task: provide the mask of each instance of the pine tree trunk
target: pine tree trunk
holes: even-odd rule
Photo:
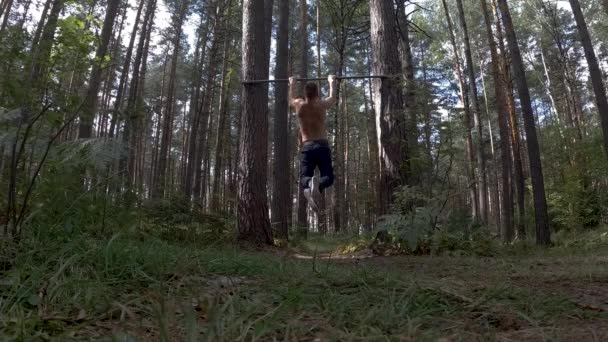
[[[300,78],[308,78],[308,45],[307,4],[306,0],[299,0],[300,6],[301,25],[299,34],[300,38]],[[301,234],[305,235],[308,228],[307,209],[307,201],[304,195],[303,189],[298,185],[298,207],[297,218],[298,228]],[[298,137],[298,141],[300,141],[299,132],[297,132]]]
[[[144,94],[147,69],[148,55],[149,55],[151,39],[154,23],[154,13],[152,13],[147,27],[142,28],[142,35],[145,31],[146,39],[141,60],[140,85],[138,86],[137,103],[136,107],[137,113],[137,117],[141,119],[139,124],[142,127],[137,129],[138,134],[136,138],[139,145],[137,150],[132,153],[131,158],[135,159],[139,156],[139,166],[133,167],[138,170],[133,172],[136,175],[134,183],[136,189],[143,194],[144,184],[144,168],[147,146],[146,142],[148,138],[148,123],[152,122],[152,112],[147,118],[144,109]],[[154,9],[156,5],[156,0],[154,0]]]
[[[471,131],[471,112],[469,103],[468,88],[465,83],[462,71],[461,63],[453,27],[449,9],[446,0],[442,0],[449,32],[450,38],[455,60],[455,68],[460,90],[461,98],[464,108],[464,114],[463,121],[465,128],[465,137],[467,164],[467,174],[469,181],[467,188],[469,189],[469,195],[471,203],[473,217],[478,220],[480,213],[479,208],[478,195],[477,197],[478,190],[476,186],[475,166],[473,147],[473,141]]]
[[[107,53],[109,43],[112,36],[113,28],[121,0],[108,0],[105,17],[101,33],[99,45],[97,49],[93,66],[89,79],[89,85],[82,111],[80,116],[79,133],[79,138],[91,138],[92,136],[94,118],[97,110],[98,100],[98,94],[100,86],[102,73],[102,67],[105,61],[105,57]]]
[[[469,35],[465,15],[464,8],[462,0],[457,0],[458,11],[463,32],[463,36],[465,48],[465,56],[467,73],[469,78],[469,93],[472,105],[473,113],[475,137],[477,145],[476,150],[478,185],[477,187],[478,191],[479,215],[482,223],[488,223],[488,206],[487,185],[486,162],[484,150],[483,129],[483,123],[481,119],[481,108],[479,103],[474,66],[472,56]]]
[[[508,123],[508,116],[509,116],[504,89],[505,85],[500,70],[500,61],[498,55],[497,48],[492,29],[492,22],[489,14],[486,0],[480,0],[481,7],[484,17],[488,42],[490,49],[491,57],[492,75],[494,82],[494,86],[501,141],[500,146],[501,150],[502,172],[502,199],[500,202],[500,230],[501,236],[504,242],[508,242],[512,241],[514,234],[513,223],[513,207],[511,177],[511,148]]]
[[[397,8],[397,12],[399,24],[400,40],[400,51],[403,64],[403,71],[405,79],[405,107],[407,118],[407,134],[409,144],[408,149],[413,153],[417,148],[417,140],[419,135],[417,129],[417,124],[418,120],[417,116],[416,99],[416,83],[414,69],[414,65],[409,30],[409,21],[405,13],[404,1],[398,1]],[[412,179],[410,183],[418,182],[420,178],[419,175],[412,175]],[[410,160],[406,160],[408,171],[412,168]]]
[[[243,85],[242,100],[241,136],[239,147],[238,196],[237,209],[239,240],[262,245],[273,245],[273,236],[268,215],[268,208],[266,188],[267,180],[268,128],[267,105],[267,99],[264,95],[264,85],[258,84]],[[242,76],[244,80],[262,79],[267,72],[263,67],[269,63],[265,60],[264,46],[261,50],[259,45],[265,41],[266,29],[266,22],[264,2],[256,0],[243,0],[243,7]]]
[[[126,52],[123,64],[115,101],[109,132],[109,137],[114,137],[115,131],[120,113],[123,98],[131,63],[131,59],[142,11],[145,3],[148,0],[141,0],[139,5],[129,43]],[[154,11],[156,1],[149,1],[142,27],[142,35],[144,35],[146,25]],[[142,40],[140,39],[140,45]]]
[[[51,5],[55,1],[51,0],[47,0],[42,11],[39,22],[38,23],[33,37],[32,40],[31,50],[32,52],[36,50],[39,43],[40,38],[47,19]]]
[[[517,205],[517,212],[516,237],[519,239],[525,239],[525,193],[526,195],[524,168],[522,158],[523,153],[522,149],[523,143],[521,137],[514,96],[513,81],[511,75],[509,62],[511,58],[508,54],[504,41],[504,36],[497,5],[496,0],[492,0],[492,8],[495,24],[498,43],[498,50],[501,52],[499,65],[502,79],[503,89],[505,93],[508,112],[508,126],[510,131],[511,153],[511,164],[513,171],[513,176],[511,181],[515,190],[515,197]]]
[[[46,77],[44,75],[47,69],[58,21],[59,15],[65,5],[64,0],[54,0],[47,20],[42,28],[40,37],[39,44],[32,47],[32,63],[29,76],[28,83],[37,89],[34,95],[39,95],[40,89],[46,81]]]
[[[7,0],[6,3],[3,3],[4,6],[2,12],[0,12],[0,18],[4,12],[4,17],[1,24],[0,25],[0,38],[4,37],[4,32],[8,24],[8,20],[10,16],[13,3],[13,0]]]
[[[399,83],[392,79],[375,79],[374,84],[374,99],[380,160],[380,177],[378,193],[378,215],[388,214],[394,191],[401,185],[407,184],[409,175],[404,166],[405,160],[409,159],[407,148],[406,120],[403,91]],[[402,65],[398,50],[399,42],[392,2],[381,0],[370,0],[372,60],[372,70],[375,75],[395,75],[402,72]]]
[[[528,148],[528,153],[530,168],[530,174],[532,182],[536,225],[536,242],[540,245],[549,245],[551,242],[551,233],[547,207],[539,145],[537,136],[535,119],[531,103],[530,95],[523,61],[514,29],[508,4],[506,0],[498,0],[500,11],[501,11],[506,32],[507,40],[511,54],[514,77],[518,87],[518,91],[521,105]]]
[[[570,2],[578,30],[581,42],[583,46],[589,70],[591,81],[595,96],[595,100],[601,123],[602,128],[605,153],[608,155],[608,100],[606,94],[606,90],[602,78],[602,73],[597,60],[593,47],[585,20],[578,0],[570,0]]]
[[[181,38],[184,21],[188,6],[188,1],[185,0],[180,3],[179,13],[175,17],[175,21],[173,25],[175,32],[172,43],[173,47],[173,51],[169,76],[169,80],[167,92],[167,97],[165,105],[163,126],[158,161],[158,169],[154,183],[153,198],[162,198],[166,190],[166,176],[169,163],[169,150],[172,139],[174,114],[175,110],[176,75],[181,43]]]
[[[226,118],[228,114],[229,98],[232,80],[232,72],[228,66],[228,60],[230,60],[230,47],[232,43],[232,38],[228,36],[224,40],[223,54],[222,77],[220,84],[220,92],[218,114],[218,127],[215,145],[214,168],[212,186],[211,207],[212,211],[217,212],[221,210],[220,201],[220,177],[223,169],[224,155],[224,134],[226,123]]]
[[[278,238],[284,239],[288,239],[288,230],[291,223],[291,217],[289,217],[289,207],[291,203],[291,193],[290,189],[291,169],[289,160],[290,148],[290,128],[288,125],[288,115],[290,115],[288,100],[288,91],[287,84],[280,83],[275,85],[275,95],[274,124],[273,128],[274,134],[274,145],[275,157],[273,175],[272,218],[273,226]],[[277,50],[276,55],[275,79],[284,79],[288,77],[289,33],[289,1],[280,0],[278,10],[279,14],[276,46]]]
[[[195,199],[199,197],[201,188],[201,171],[200,166],[203,141],[199,137],[205,137],[206,129],[211,102],[212,85],[215,79],[217,65],[220,25],[220,15],[218,10],[214,19],[213,36],[209,50],[209,60],[207,64],[207,76],[204,88],[202,94],[198,94],[198,89],[195,93],[194,99],[197,110],[192,114],[191,125],[188,140],[188,153],[185,173],[185,180],[183,181],[185,197],[189,199],[194,195]],[[205,56],[205,46],[201,54],[201,61],[197,73],[202,74]],[[195,82],[195,88],[200,88],[200,79]]]

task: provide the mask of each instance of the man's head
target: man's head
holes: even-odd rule
[[[319,97],[319,92],[317,84],[313,82],[311,82],[306,84],[304,89],[306,98],[310,100],[315,99]]]

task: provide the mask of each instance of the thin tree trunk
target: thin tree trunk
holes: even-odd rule
[[[508,53],[504,43],[504,38],[503,29],[501,25],[496,0],[492,0],[493,8],[492,8],[495,19],[496,32],[498,43],[498,49],[501,53],[500,58],[500,71],[502,76],[503,88],[506,94],[507,107],[509,115],[508,122],[510,131],[511,153],[511,162],[514,176],[511,181],[515,189],[515,197],[517,205],[517,211],[516,238],[523,240],[525,236],[526,227],[525,222],[526,219],[525,214],[525,198],[526,190],[525,185],[524,164],[522,160],[522,146],[524,146],[521,136],[517,114],[513,86],[513,81],[511,75],[509,62],[511,58]]]
[[[211,209],[216,212],[220,210],[220,174],[223,167],[224,152],[223,154],[224,133],[226,124],[226,118],[228,114],[229,98],[232,80],[232,71],[228,69],[228,61],[230,58],[230,46],[232,42],[232,38],[226,37],[224,41],[223,53],[222,78],[220,85],[220,92],[218,113],[219,117],[218,122],[218,127],[215,145],[214,168],[213,175],[212,188]]]
[[[199,106],[192,115],[191,126],[188,139],[188,154],[185,175],[185,180],[183,181],[185,197],[189,199],[194,195],[195,199],[200,196],[201,186],[201,164],[203,141],[198,136],[205,137],[211,102],[212,87],[216,74],[218,62],[217,60],[219,40],[221,27],[220,22],[220,9],[218,8],[214,18],[213,31],[213,36],[209,50],[209,60],[207,64],[207,77],[202,96],[197,89],[195,92],[195,106]],[[203,74],[202,70],[204,63],[202,62],[205,58],[205,50],[206,44],[202,44],[204,45],[201,55],[201,63],[196,73]],[[200,81],[196,81],[194,86],[200,89]],[[203,98],[201,99],[199,105],[199,98]]]
[[[469,195],[471,202],[473,218],[479,219],[480,211],[479,212],[478,190],[476,186],[475,165],[473,147],[473,141],[471,131],[471,112],[469,103],[468,88],[465,83],[462,71],[461,63],[451,18],[449,9],[446,0],[442,0],[447,22],[450,39],[453,50],[455,61],[455,68],[460,90],[461,98],[464,108],[464,118],[463,122],[465,127],[465,137],[467,164],[467,174],[469,181],[467,188],[469,189]]]
[[[595,96],[595,100],[601,123],[603,134],[604,147],[606,155],[608,156],[608,100],[606,94],[606,90],[602,79],[602,75],[593,47],[585,20],[578,0],[570,0],[570,2],[578,30],[581,43],[582,43],[589,70],[589,72]]]
[[[466,67],[469,79],[468,85],[470,89],[469,93],[472,105],[475,131],[475,139],[477,144],[476,153],[477,162],[478,190],[479,215],[482,223],[488,223],[488,207],[487,184],[486,163],[484,150],[483,129],[483,123],[481,119],[481,109],[478,98],[478,93],[469,37],[468,29],[465,17],[463,2],[462,0],[457,0],[458,10],[463,31],[463,35],[465,48],[465,53]]]
[[[89,85],[80,119],[79,130],[79,138],[92,138],[93,125],[98,103],[98,94],[100,86],[102,73],[102,69],[110,40],[112,36],[113,28],[121,0],[108,0],[105,17],[101,33],[100,41],[96,53],[94,63],[89,80]]]
[[[300,77],[304,78],[308,78],[308,33],[307,16],[308,18],[307,4],[306,0],[300,0],[300,11],[301,25],[299,34],[300,38]],[[307,201],[304,195],[303,189],[298,185],[298,209],[297,222],[300,233],[305,234],[308,225],[307,214]],[[299,132],[297,132],[298,137],[298,141],[300,141]]]
[[[273,245],[273,236],[268,215],[268,208],[266,188],[267,178],[268,130],[267,99],[264,95],[264,85],[258,84],[243,85],[242,100],[243,105],[241,137],[239,147],[238,197],[237,210],[238,239],[261,245]],[[266,20],[264,2],[256,0],[243,0],[243,9],[242,73],[243,80],[262,79],[267,72],[262,68],[269,63],[264,60],[265,56],[264,47],[260,49],[259,45],[265,41],[266,29]]]
[[[530,168],[530,174],[532,182],[536,224],[536,242],[540,245],[549,245],[551,242],[551,233],[547,207],[539,145],[537,136],[535,120],[523,61],[514,29],[508,4],[506,0],[498,0],[499,5],[502,15],[512,59],[512,66],[515,80],[518,86],[518,91],[521,105],[528,148],[528,153]]]
[[[131,60],[139,23],[141,15],[144,5],[147,0],[141,0],[139,5],[129,43],[126,52],[125,59],[122,66],[121,75],[117,91],[117,95],[114,103],[114,107],[109,132],[109,136],[110,138],[114,137],[115,131],[120,113],[124,91],[126,85],[130,67],[132,61]],[[146,25],[154,11],[156,1],[149,1],[142,27],[142,35],[145,35],[144,32]],[[141,43],[142,39],[140,39],[140,45]]]
[[[38,22],[36,30],[32,39],[31,51],[35,51],[39,43],[40,38],[47,19],[48,14],[51,7],[51,4],[55,1],[51,0],[47,0],[40,16],[40,20]]]
[[[162,198],[165,192],[166,176],[168,165],[169,149],[172,139],[173,124],[175,108],[176,77],[177,65],[179,57],[181,42],[182,28],[189,2],[185,0],[180,3],[179,13],[175,16],[175,21],[173,25],[175,32],[173,39],[173,51],[167,92],[167,96],[164,119],[161,142],[158,163],[158,169],[154,186],[156,190],[152,193],[154,198]]]
[[[501,77],[500,64],[496,44],[492,30],[492,21],[488,12],[488,8],[486,0],[480,0],[481,7],[484,17],[488,42],[490,48],[491,56],[492,76],[494,80],[494,86],[501,141],[500,146],[501,150],[502,172],[502,197],[500,203],[500,234],[504,242],[508,242],[512,241],[514,233],[513,224],[513,207],[511,177],[511,148],[508,123],[508,115],[507,100],[505,97],[504,86],[504,78]]]
[[[0,38],[4,36],[4,32],[8,24],[8,21],[10,16],[13,3],[13,0],[9,0],[4,4],[4,10],[0,13],[0,17],[2,17],[2,13],[4,13],[4,17],[2,22],[0,26]]]

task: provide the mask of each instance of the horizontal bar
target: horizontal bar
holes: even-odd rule
[[[363,75],[361,76],[336,76],[336,79],[342,80],[357,79],[361,79],[396,78],[400,77],[400,75],[393,76],[383,75]],[[270,83],[285,82],[289,82],[289,79],[271,79],[269,80],[257,80],[243,81],[242,84],[251,84]],[[296,81],[325,81],[329,78],[325,77],[323,78],[296,78]]]

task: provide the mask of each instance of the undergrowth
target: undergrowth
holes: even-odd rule
[[[428,264],[434,258],[422,257],[405,268],[397,263],[342,263],[324,259],[298,260],[283,251],[266,252],[244,251],[227,244],[211,245],[186,239],[164,239],[163,235],[144,232],[122,232],[105,237],[82,233],[49,236],[35,235],[24,238],[18,249],[2,248],[0,257],[0,337],[9,340],[87,339],[101,337],[152,339],[168,341],[181,340],[291,340],[316,337],[321,340],[390,339],[434,340],[449,333],[465,336],[491,336],[502,331],[537,326],[546,326],[564,318],[593,319],[598,314],[582,309],[569,299],[556,295],[537,296],[532,289],[507,286],[502,282],[490,281],[486,284],[468,289],[453,288],[454,280],[442,281],[444,269],[420,273],[411,267]],[[349,241],[350,237],[337,237],[330,243],[320,245],[323,239],[313,236],[304,247],[328,252]],[[444,258],[442,262],[462,269],[457,260],[465,260],[473,268],[485,268],[483,259]],[[493,274],[484,274],[489,279],[508,269],[500,262]],[[479,283],[475,272],[471,271],[473,283]]]

